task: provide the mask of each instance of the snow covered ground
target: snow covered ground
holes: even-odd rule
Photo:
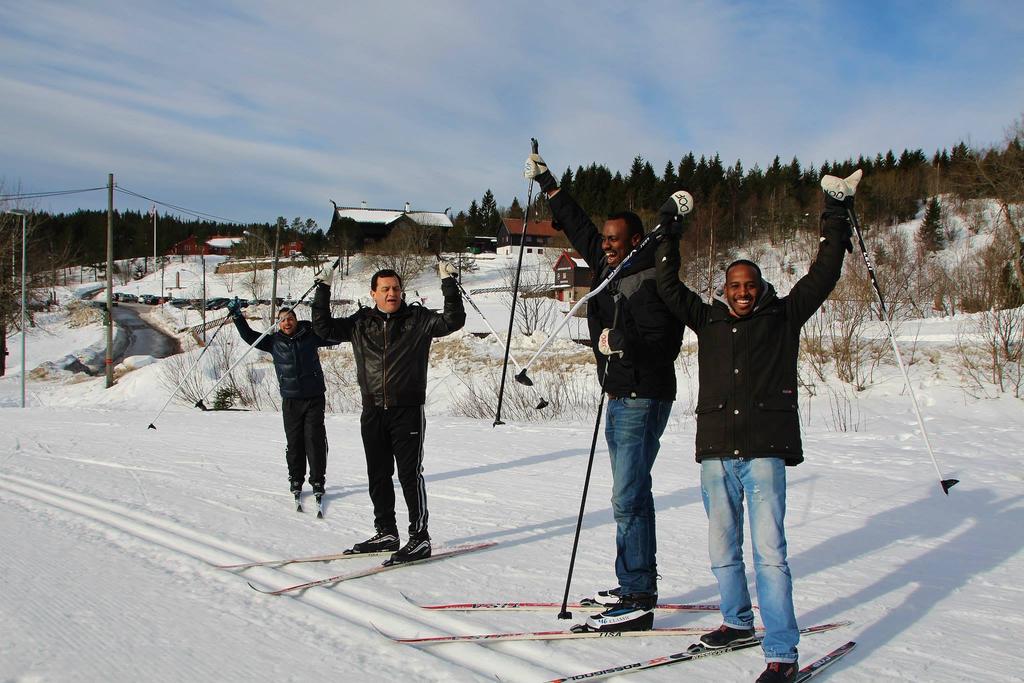
[[[274,588],[371,566],[380,560],[369,558],[232,572],[214,568],[219,564],[337,552],[370,535],[372,523],[356,414],[331,414],[326,519],[293,512],[286,482],[280,415],[274,412],[203,412],[174,403],[147,429],[168,396],[159,378],[164,361],[139,368],[105,391],[102,380],[29,382],[29,408],[18,409],[20,338],[14,335],[8,373],[0,386],[0,681],[253,681],[310,680],[538,681],[685,650],[693,636],[419,647],[392,644],[372,628],[409,636],[564,628],[552,613],[437,614],[410,605],[401,593],[421,602],[561,600],[598,400],[587,412],[557,420],[492,427],[491,420],[455,417],[445,408],[453,388],[433,392],[426,438],[426,473],[434,548],[480,541],[499,543],[478,553],[280,597],[260,595],[245,584]],[[939,361],[914,363],[911,370],[942,472],[962,482],[943,496],[896,369],[884,365],[849,405],[848,431],[837,431],[834,383],[803,403],[806,463],[790,471],[788,529],[798,617],[803,625],[849,619],[851,627],[805,638],[799,650],[805,663],[850,639],[859,647],[827,675],[838,682],[1023,680],[1024,656],[1014,643],[1023,629],[1024,468],[1021,402],[1010,397],[977,401],[961,390],[959,376],[942,353],[959,323],[955,318],[922,321],[917,349],[938,348]],[[688,407],[697,380],[680,365],[680,395],[654,472],[662,601],[712,602],[719,596],[706,556],[706,527],[693,455],[694,421]],[[597,453],[571,596],[613,586],[614,535],[606,448],[601,438]],[[764,668],[757,649],[636,674],[634,680],[750,681]],[[65,329],[57,315],[28,336],[29,369],[94,343],[102,327]],[[659,626],[717,626],[716,614],[658,615]],[[433,306],[440,298],[425,275],[414,284]],[[495,325],[508,315],[491,302]],[[352,279],[353,292],[364,289],[366,279]]]

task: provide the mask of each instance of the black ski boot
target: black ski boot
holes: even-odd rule
[[[344,551],[344,554],[357,554],[368,553],[391,552],[398,550],[400,541],[396,527],[383,529],[378,529],[376,534],[365,541],[355,544],[351,549]]]
[[[788,683],[794,680],[799,672],[799,664],[796,662],[789,663],[783,662],[770,662],[765,670],[758,678],[756,683]]]
[[[579,632],[599,631],[604,632],[639,631],[649,630],[653,628],[654,610],[657,600],[657,594],[630,594],[621,596],[618,602],[610,606],[604,611],[588,618],[584,624],[573,626],[571,630]]]
[[[755,634],[753,629],[737,629],[723,624],[715,630],[705,634],[700,637],[700,642],[706,647],[710,649],[717,649],[735,644],[739,644],[751,641],[755,639]]]
[[[429,534],[425,530],[411,535],[406,545],[393,554],[390,559],[383,564],[387,565],[398,564],[429,558],[431,554],[431,540]]]
[[[324,482],[312,483],[312,490],[314,494],[317,508],[317,518],[321,520],[324,516],[323,506]]]
[[[303,512],[301,505],[300,498],[302,486],[302,480],[289,479],[290,491],[293,497],[297,512]]]

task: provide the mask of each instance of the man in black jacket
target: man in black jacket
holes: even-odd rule
[[[608,608],[576,629],[609,631],[646,630],[653,627],[653,610],[657,600],[656,529],[651,473],[676,392],[674,361],[680,349],[683,327],[660,300],[656,288],[653,254],[648,250],[637,255],[605,289],[587,301],[587,320],[601,385],[608,398],[605,429],[613,478],[612,504],[616,525],[616,588],[598,592],[593,599]],[[580,206],[558,185],[540,156],[534,153],[526,161],[525,176],[537,181],[548,198],[555,224],[560,226],[594,273],[594,287],[629,256],[645,235],[641,219],[630,211],[609,215],[600,232]]]
[[[432,339],[445,336],[462,328],[465,322],[465,312],[455,278],[457,271],[451,263],[442,260],[438,266],[444,300],[443,313],[404,303],[401,277],[393,270],[379,270],[371,279],[370,294],[375,304],[373,308],[363,307],[349,317],[331,318],[329,298],[336,266],[318,278],[312,309],[313,328],[318,334],[332,342],[351,342],[362,396],[361,433],[367,465],[369,492],[374,509],[375,536],[351,548],[352,553],[395,551],[388,563],[396,563],[429,557],[431,553],[425,485],[422,473],[423,447],[426,426],[424,412],[429,353]],[[393,476],[396,465],[409,516],[409,540],[401,550],[396,520]]]
[[[315,334],[309,321],[299,321],[291,308],[281,308],[278,313],[278,330],[260,339],[260,334],[251,329],[242,315],[237,297],[227,305],[240,337],[248,344],[256,343],[256,348],[272,355],[282,400],[282,410],[286,440],[286,457],[289,473],[290,490],[298,501],[309,460],[309,482],[315,495],[319,498],[324,492],[328,446],[325,425],[325,382],[317,348],[331,344]]]
[[[851,230],[845,205],[837,196],[851,202],[860,175],[859,170],[845,180],[826,175],[821,182],[828,196],[822,217],[819,250],[807,274],[794,285],[788,296],[779,297],[754,263],[742,259],[727,266],[725,282],[709,305],[679,281],[681,227],[677,222],[656,251],[658,291],[670,310],[697,334],[699,387],[697,408],[696,460],[701,464],[701,490],[709,524],[709,551],[712,569],[720,588],[723,625],[700,638],[707,647],[718,648],[754,639],[753,616],[742,552],[744,498],[747,502],[759,609],[766,630],[762,645],[768,666],[757,682],[778,683],[792,680],[799,668],[797,647],[799,636],[792,600],[792,579],[788,565],[784,526],[787,467],[803,462],[798,409],[797,365],[801,327],[819,308],[837,284],[846,251],[852,251]]]

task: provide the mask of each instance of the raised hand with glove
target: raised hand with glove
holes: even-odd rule
[[[324,267],[319,274],[314,277],[314,285],[324,285],[328,287],[332,286],[335,277],[341,265],[341,259],[339,258],[329,267]]]
[[[676,238],[681,238],[685,231],[684,219],[693,211],[694,201],[692,195],[683,189],[673,193],[659,210],[659,225],[661,234]]]
[[[558,189],[558,184],[545,162],[538,153],[535,152],[530,154],[525,163],[524,170],[524,176],[529,180],[536,180],[542,191],[549,194]]]
[[[624,354],[625,340],[624,334],[619,330],[606,328],[601,331],[598,342],[598,349],[603,355],[610,356],[616,355],[620,357]]]
[[[858,169],[843,179],[830,175],[824,175],[821,180],[821,186],[826,196],[824,210],[821,217],[821,238],[825,239],[827,230],[833,230],[838,231],[847,251],[852,253],[853,249],[852,240],[852,227],[850,221],[849,213],[853,208],[855,192],[858,184],[862,177],[862,171]]]
[[[226,304],[226,309],[231,317],[236,318],[240,317],[242,315],[241,311],[242,307],[240,302],[237,296],[236,296]]]
[[[442,280],[448,278],[457,278],[459,274],[455,265],[449,261],[445,260],[439,260],[437,265],[439,276]]]

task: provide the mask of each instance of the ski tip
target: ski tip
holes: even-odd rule
[[[948,496],[949,490],[960,481],[957,479],[947,479],[940,482],[944,493]]]
[[[372,629],[377,633],[384,638],[393,642],[397,642],[400,640],[395,636],[386,632],[372,622],[369,623]]]
[[[152,423],[150,423],[147,428],[147,429],[151,429],[156,430],[156,428],[154,424]]]
[[[533,386],[533,382],[528,376],[525,368],[515,375],[515,381],[526,386]]]
[[[537,406],[536,407],[537,410],[541,410],[549,405],[549,402],[547,401],[543,398],[541,398],[541,399]]]
[[[252,589],[262,594],[269,595],[275,595],[278,594],[274,591],[270,591],[259,588],[251,583],[252,582],[247,582],[247,585]]]

